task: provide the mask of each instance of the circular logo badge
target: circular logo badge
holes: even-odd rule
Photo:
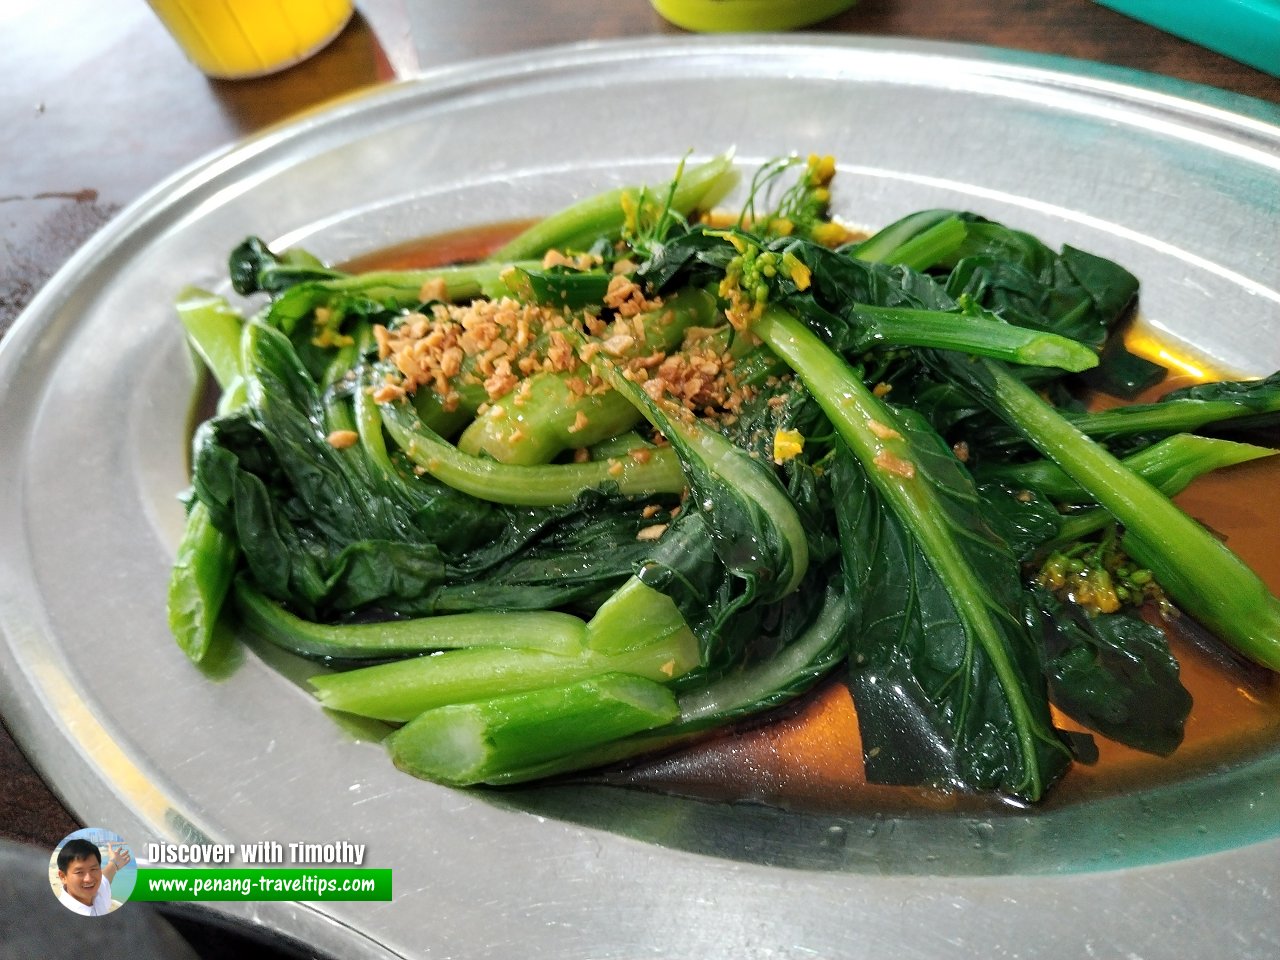
[[[51,887],[59,902],[70,911],[85,916],[101,916],[111,912],[127,901],[133,890],[136,879],[137,867],[129,847],[118,834],[100,827],[89,827],[71,833],[59,843],[51,855],[49,875]]]

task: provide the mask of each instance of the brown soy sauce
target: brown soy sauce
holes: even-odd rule
[[[989,808],[1000,801],[925,789],[885,786],[866,783],[856,714],[849,692],[839,680],[831,680],[767,719],[721,732],[696,745],[607,774],[608,781],[712,800],[748,800],[790,809],[824,813],[898,813]],[[1182,746],[1168,759],[1143,753],[1095,735],[1100,755],[1096,765],[1074,764],[1040,806],[1066,805],[1207,774],[1256,758],[1280,742],[1280,677],[1268,670],[1242,661],[1186,617],[1163,623],[1180,666],[1182,681],[1194,699]],[[1182,509],[1213,531],[1262,577],[1272,591],[1280,594],[1280,516],[1272,501],[1280,489],[1279,456],[1220,470],[1198,480],[1174,500]],[[425,268],[482,259],[526,225],[507,222],[436,235],[365,255],[342,266],[351,271]],[[1141,400],[1151,400],[1167,390],[1228,375],[1171,352],[1151,336],[1139,317],[1124,334],[1129,348],[1174,369],[1171,377]],[[1054,714],[1060,727],[1076,727],[1068,718]],[[1116,403],[1098,396],[1096,406]]]

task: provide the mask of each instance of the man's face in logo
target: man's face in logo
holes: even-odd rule
[[[59,871],[58,876],[69,894],[77,900],[87,905],[92,903],[101,883],[102,873],[100,861],[91,858],[80,858],[72,861],[64,871]]]

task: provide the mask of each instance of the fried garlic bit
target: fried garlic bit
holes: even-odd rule
[[[906,479],[913,479],[916,474],[916,465],[911,461],[900,457],[886,450],[880,450],[873,459],[875,466],[884,471]]]
[[[329,445],[336,449],[343,449],[351,447],[358,442],[359,436],[355,431],[349,430],[334,430],[329,433],[326,438]]]

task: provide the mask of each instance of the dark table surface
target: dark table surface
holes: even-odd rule
[[[0,141],[0,336],[38,289],[85,240],[139,194],[188,163],[264,127],[343,93],[434,66],[557,43],[682,32],[663,21],[644,0],[614,0],[598,3],[563,0],[440,0],[418,4],[411,24],[403,0],[360,0],[356,17],[336,41],[314,58],[278,75],[249,81],[209,81],[189,65],[146,6],[137,0],[62,0],[55,4],[16,0],[0,16],[5,52],[0,59],[0,101],[7,131]],[[1084,0],[863,0],[853,10],[812,28],[817,32],[915,37],[983,44],[1092,60],[1202,83],[1280,104],[1280,80]],[[0,837],[50,849],[80,822],[61,803],[6,731],[0,726]]]

